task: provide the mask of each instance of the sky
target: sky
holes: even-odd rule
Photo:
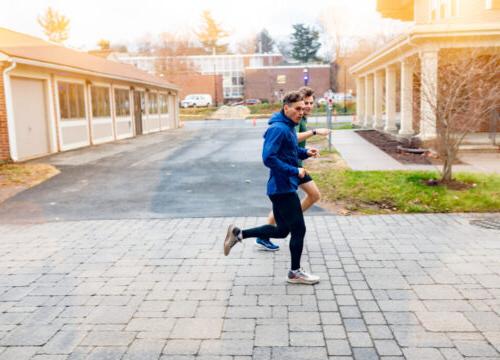
[[[292,32],[292,24],[301,23],[318,27],[319,19],[337,18],[342,24],[342,29],[351,35],[363,37],[383,28],[385,32],[396,31],[403,26],[399,22],[382,19],[375,9],[376,0],[244,0],[107,0],[0,0],[4,11],[0,12],[0,27],[6,28],[44,38],[43,31],[35,19],[50,6],[70,19],[70,34],[66,45],[84,50],[96,49],[98,40],[104,38],[114,43],[132,44],[147,33],[154,37],[162,32],[183,32],[199,27],[202,10],[209,9],[213,16],[231,35],[228,40],[232,44],[247,38],[265,28],[269,31],[272,37],[281,40],[286,40]]]

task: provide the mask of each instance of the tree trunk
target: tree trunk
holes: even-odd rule
[[[447,151],[447,155],[444,161],[442,172],[442,176],[441,181],[443,183],[447,183],[451,182],[452,178],[452,167],[454,159],[454,156],[449,152],[451,151]]]

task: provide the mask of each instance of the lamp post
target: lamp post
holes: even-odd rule
[[[343,101],[344,105],[344,114],[348,113],[347,112],[346,107],[346,96],[347,88],[346,71],[346,64],[344,64],[344,97]]]

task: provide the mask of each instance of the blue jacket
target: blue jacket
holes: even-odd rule
[[[297,135],[294,129],[296,124],[282,112],[274,113],[269,122],[269,126],[264,135],[264,141],[262,157],[265,166],[270,169],[270,175],[267,186],[267,194],[271,195],[285,193],[289,193],[297,191],[299,181],[298,174],[299,161],[308,158],[307,149],[298,147]]]

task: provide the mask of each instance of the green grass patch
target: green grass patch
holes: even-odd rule
[[[59,173],[59,171],[53,166],[46,164],[0,164],[0,187],[13,186],[30,186],[41,182]]]
[[[432,213],[455,212],[500,212],[500,176],[483,174],[459,173],[455,175],[456,180],[476,185],[466,190],[451,190],[442,185],[436,186],[430,186],[423,184],[426,180],[439,177],[436,172],[411,171],[361,171],[325,169],[311,172],[321,191],[324,200],[332,203],[339,202],[345,204],[348,210],[366,214],[394,212],[405,213]]]
[[[180,108],[180,119],[184,121],[191,120],[197,120],[209,118],[218,108],[216,107],[207,107],[205,108]]]

